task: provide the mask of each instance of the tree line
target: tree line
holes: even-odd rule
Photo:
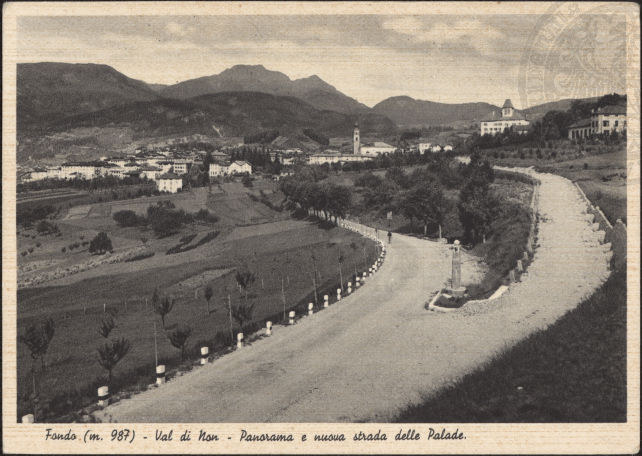
[[[306,212],[312,210],[318,217],[322,214],[326,220],[331,220],[333,216],[336,222],[338,218],[344,218],[351,205],[351,192],[348,187],[326,182],[320,183],[301,180],[298,176],[289,176],[281,180],[280,188],[285,196],[290,208],[300,208]]]

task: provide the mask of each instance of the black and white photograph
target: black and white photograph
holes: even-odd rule
[[[218,2],[8,3],[3,11],[3,425],[7,452],[363,453],[504,452],[639,452],[639,195],[640,179],[639,6],[629,3],[502,3]]]

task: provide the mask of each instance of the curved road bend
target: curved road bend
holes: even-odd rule
[[[544,216],[539,228],[539,247],[526,281],[513,285],[505,295],[489,304],[472,304],[458,312],[443,314],[426,311],[423,307],[430,293],[444,285],[450,274],[450,253],[446,245],[394,234],[384,264],[366,286],[320,313],[304,318],[291,327],[275,327],[272,335],[163,385],[117,403],[96,414],[102,421],[135,422],[324,422],[389,421],[402,409],[473,369],[535,330],[547,326],[573,307],[608,276],[605,256],[582,214],[583,203],[571,182],[556,176],[538,175],[542,182],[540,189],[540,212]]]

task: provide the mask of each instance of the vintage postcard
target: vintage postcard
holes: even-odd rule
[[[119,453],[510,454],[635,453],[639,451],[640,6],[622,2],[7,2],[3,10],[2,278],[3,450],[8,453]]]

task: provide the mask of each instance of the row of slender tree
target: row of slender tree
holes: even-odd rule
[[[306,211],[313,211],[315,215],[319,216],[323,214],[325,220],[330,220],[334,217],[335,221],[339,218],[344,218],[351,206],[352,201],[352,197],[350,188],[328,182],[319,183],[300,180],[298,176],[289,176],[281,180],[280,188],[291,208],[298,207]]]

